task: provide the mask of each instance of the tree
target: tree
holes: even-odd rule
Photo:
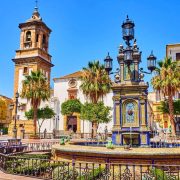
[[[111,108],[107,106],[106,105],[105,107],[103,102],[99,102],[95,104],[96,103],[89,103],[87,102],[82,106],[81,111],[81,115],[80,115],[82,119],[84,119],[88,120],[97,124],[97,129],[100,122],[101,123],[107,123],[111,121],[112,117],[110,114],[110,112]]]
[[[37,112],[37,120],[39,127],[39,135],[40,137],[40,132],[43,122],[44,124],[45,119],[50,119],[54,117],[55,115],[54,111],[52,110],[54,109],[52,109],[47,106],[44,108],[38,109]],[[34,117],[34,113],[33,109],[28,110],[30,111],[25,112],[25,117],[26,115],[27,119],[32,119]],[[40,119],[42,119],[41,123],[40,120]]]
[[[77,99],[71,99],[69,100],[68,100],[62,103],[61,108],[61,113],[64,115],[71,115],[76,112],[76,113],[80,113],[81,111],[81,106],[82,106],[81,102]]]
[[[173,62],[171,58],[165,58],[164,61],[162,61],[158,62],[159,67],[157,68],[156,69],[156,75],[152,78],[151,82],[153,86],[154,89],[163,93],[165,95],[163,96],[168,96],[168,102],[170,118],[171,125],[172,129],[172,132],[175,136],[175,127],[174,114],[173,97],[175,94],[180,88],[180,66],[176,63],[178,62]]]
[[[110,78],[107,73],[104,67],[104,65],[101,65],[99,61],[95,61],[93,62],[89,62],[88,64],[88,68],[84,67],[82,71],[81,81],[82,81],[80,88],[81,88],[83,92],[86,96],[91,102],[96,103],[101,99],[102,100],[105,95],[110,92],[112,83]]]
[[[158,106],[158,109],[163,113],[169,114],[170,113],[169,110],[168,102],[166,101],[162,101],[160,106]],[[175,115],[179,115],[180,113],[180,99],[177,100],[173,102],[174,112]]]
[[[88,67],[83,68],[82,73],[81,79],[82,83],[81,83],[80,87],[85,95],[92,103],[97,104],[99,100],[103,100],[103,98],[106,94],[110,92],[112,83],[110,78],[105,69],[103,65],[101,65],[99,61],[88,62]],[[93,132],[93,136],[95,136],[97,131],[97,127],[96,120],[94,120],[92,119]]]
[[[30,101],[32,107],[34,112],[33,114],[34,128],[34,134],[36,134],[37,126],[37,112],[38,108],[40,105],[42,101],[47,101],[50,96],[50,88],[49,83],[46,77],[39,71],[31,71],[31,74],[26,76],[25,75],[25,79],[23,82],[23,86],[21,94],[22,99],[23,98],[27,98],[28,101]]]

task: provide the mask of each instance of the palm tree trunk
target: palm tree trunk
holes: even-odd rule
[[[35,104],[34,109],[34,118],[33,116],[34,124],[34,133],[36,136],[37,126],[37,106]]]
[[[172,135],[175,135],[176,131],[174,117],[174,110],[173,101],[173,97],[170,91],[170,94],[168,98],[169,102],[169,109],[170,119],[172,130]]]

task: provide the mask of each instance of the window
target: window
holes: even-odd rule
[[[31,32],[29,30],[26,34],[26,41],[31,41]]]
[[[68,89],[68,98],[71,99],[76,99],[77,97],[77,89]]]
[[[23,72],[23,74],[28,74],[28,67],[24,67]]]
[[[36,42],[38,42],[39,38],[39,34],[37,34],[36,37]]]
[[[23,124],[19,124],[19,127],[23,127]]]
[[[43,35],[42,44],[46,44],[46,37],[47,36]]]
[[[176,53],[176,60],[179,61],[180,61],[180,53]]]
[[[164,121],[164,128],[168,128],[168,122],[166,121]]]

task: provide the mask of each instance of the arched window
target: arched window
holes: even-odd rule
[[[29,30],[26,34],[26,41],[31,41],[31,32]]]
[[[37,34],[36,37],[36,42],[38,42],[39,38],[39,34]]]
[[[43,35],[42,43],[43,45],[46,44],[46,37],[47,36]]]

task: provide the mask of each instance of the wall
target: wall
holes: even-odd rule
[[[61,107],[62,103],[68,100],[68,91],[67,91],[69,87],[68,83],[70,79],[60,79],[60,78],[54,80],[54,98],[57,98],[58,100],[58,104],[56,107],[56,111],[59,117],[59,130],[64,130],[64,117],[61,113]],[[92,126],[90,122],[85,120],[81,120],[81,132],[88,133],[90,133],[92,129]],[[78,89],[77,94],[77,99],[80,99],[81,103],[85,103],[87,100],[83,93],[80,89],[79,86],[80,88],[81,81],[76,78],[73,78],[77,80],[77,86],[76,88]],[[113,114],[113,103],[112,99],[113,93],[111,92],[105,97],[104,98],[104,103],[106,106],[110,106],[112,108],[111,113],[112,116]],[[105,126],[107,125],[109,131],[112,131],[113,121],[112,121],[107,124],[100,124],[98,130],[98,132],[104,132]],[[57,111],[58,109],[58,113]],[[113,117],[112,118],[113,120]]]

